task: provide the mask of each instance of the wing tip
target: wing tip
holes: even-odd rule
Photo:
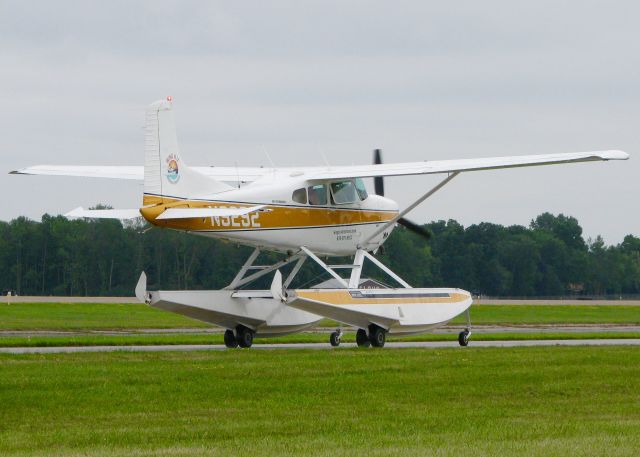
[[[624,151],[620,150],[609,150],[607,151],[602,151],[604,152],[599,155],[603,160],[627,160],[630,158],[630,154]]]

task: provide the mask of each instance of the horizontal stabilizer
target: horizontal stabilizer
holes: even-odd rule
[[[256,205],[258,206],[235,208],[169,208],[156,218],[160,220],[171,219],[185,219],[211,217],[224,217],[241,216],[258,211],[265,207],[265,205]]]
[[[68,218],[86,218],[109,219],[121,219],[119,220],[133,219],[141,217],[140,211],[137,209],[111,209],[87,210],[81,207],[75,209],[63,215]]]

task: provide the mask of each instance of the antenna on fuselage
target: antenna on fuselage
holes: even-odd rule
[[[330,168],[330,165],[325,154],[324,153],[323,149],[319,146],[317,146],[318,151],[324,162],[327,167]]]
[[[262,147],[263,151],[269,162],[272,168],[276,168],[275,164],[272,159],[268,152],[267,148],[263,145]]]

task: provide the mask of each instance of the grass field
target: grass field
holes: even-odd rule
[[[107,304],[85,303],[18,303],[9,305],[0,305],[0,329],[13,329],[17,330],[36,329],[69,330],[152,328],[179,328],[208,327],[206,324],[171,313],[158,310],[142,304]]]
[[[0,305],[0,330],[85,330],[108,329],[209,327],[209,325],[174,314],[162,311],[140,304],[18,303],[20,304]],[[473,305],[471,309],[472,321],[476,324],[539,324],[562,323],[584,324],[597,323],[640,324],[640,306],[600,306],[596,305],[564,306],[542,305],[538,306],[516,305]],[[452,323],[463,323],[465,318],[459,317]],[[326,320],[325,325],[332,326],[336,324]]]
[[[622,347],[557,347],[545,348],[418,350],[257,351],[133,354],[0,355],[0,456],[76,456],[95,455],[112,456],[309,455],[415,456],[506,455],[636,456],[640,445],[640,350]]]

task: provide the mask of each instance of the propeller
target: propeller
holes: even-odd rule
[[[403,217],[398,220],[397,222],[402,225],[409,230],[426,239],[429,239],[431,236],[431,232],[424,227],[407,219]],[[384,196],[384,182],[382,176],[375,176],[374,179],[374,186],[375,194],[380,196]],[[374,165],[382,164],[381,149],[374,149]]]

